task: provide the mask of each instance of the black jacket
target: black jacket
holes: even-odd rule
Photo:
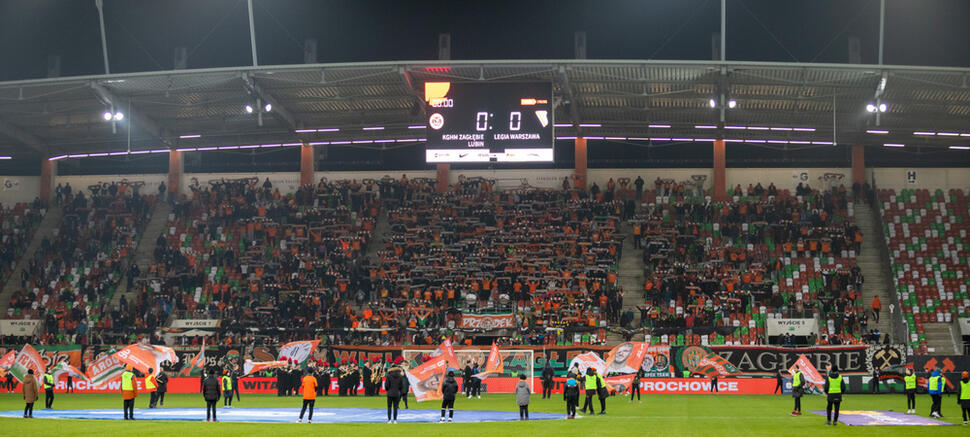
[[[466,382],[471,380],[470,379],[474,376],[473,370],[471,366],[466,365],[466,366],[463,371],[463,378]]]
[[[168,392],[167,391],[168,376],[164,372],[160,372],[156,377],[157,388],[157,392],[162,393]]]
[[[448,376],[450,377],[446,377],[442,384],[441,388],[442,392],[443,400],[451,401],[455,400],[455,396],[459,389],[458,385],[454,377]]]
[[[204,382],[202,388],[204,399],[208,401],[219,400],[221,393],[221,384],[219,379],[212,375],[210,375]]]
[[[563,394],[564,400],[573,399],[578,399],[580,395],[580,390],[578,382],[576,385],[571,386],[567,384],[564,384]]]
[[[548,367],[548,366],[543,369],[541,377],[544,381],[550,382],[552,381],[554,376],[554,372],[551,367]]]
[[[400,397],[406,393],[406,388],[403,380],[405,379],[403,373],[399,368],[395,367],[388,372],[385,381],[385,389],[388,397]]]

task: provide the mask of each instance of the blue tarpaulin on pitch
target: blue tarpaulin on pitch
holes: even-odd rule
[[[219,408],[217,416],[219,421],[230,422],[286,423],[295,423],[300,413],[300,408]],[[382,423],[387,421],[387,409],[343,408],[315,408],[313,418],[313,423]],[[122,409],[104,409],[48,410],[34,410],[34,419],[82,419],[123,420]],[[157,409],[135,409],[135,420],[205,421],[206,415],[205,408],[159,408]],[[454,422],[482,422],[519,420],[518,412],[463,410],[455,410]],[[401,409],[398,415],[398,422],[437,422],[440,418],[440,410],[422,409]],[[565,414],[539,413],[530,413],[530,420],[564,419]],[[0,417],[23,417],[23,410],[0,412]]]

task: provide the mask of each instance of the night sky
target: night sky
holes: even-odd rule
[[[453,36],[452,59],[546,59],[573,58],[573,32],[583,29],[588,35],[588,59],[711,59],[712,33],[719,32],[720,0],[604,0],[508,1],[254,0],[257,45],[260,65],[303,63],[302,43],[307,38],[318,39],[318,62],[343,62],[436,59],[436,34],[446,32]],[[246,0],[104,0],[111,73],[173,69],[174,49],[182,45],[189,50],[188,68],[243,66],[251,64]],[[862,63],[877,63],[880,0],[728,0],[728,60],[847,63],[849,36],[860,37]],[[0,81],[46,77],[47,55],[62,56],[61,76],[104,74],[97,9],[94,0],[0,0]],[[885,64],[897,64],[970,67],[970,0],[887,0]]]

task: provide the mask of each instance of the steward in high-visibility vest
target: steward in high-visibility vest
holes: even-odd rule
[[[53,404],[54,396],[54,388],[56,383],[53,375],[47,370],[43,375],[43,386],[45,393],[45,409],[51,409]]]
[[[927,388],[932,400],[930,417],[935,417],[939,418],[942,417],[941,408],[942,400],[942,396],[944,389],[944,379],[940,371],[941,370],[934,370],[929,379]]]
[[[234,387],[228,370],[225,370],[221,379],[223,395],[224,397],[224,407],[231,407],[232,405],[233,393]]]
[[[959,386],[958,404],[960,405],[963,417],[963,421],[964,425],[967,425],[970,418],[970,373],[964,371],[961,376],[961,380]]]
[[[827,417],[826,425],[837,425],[838,421],[840,406],[842,399],[842,395],[845,390],[845,383],[837,368],[833,366],[828,375],[824,386],[824,390],[827,396],[827,405],[826,409]]]
[[[907,399],[907,414],[915,414],[916,405],[916,401],[917,377],[912,369],[907,369],[904,377],[905,391]]]
[[[121,388],[123,400],[124,418],[126,420],[134,420],[133,414],[134,400],[138,396],[136,378],[131,365],[127,363],[125,370],[121,376]]]
[[[155,374],[154,369],[150,368],[149,367],[147,376],[145,376],[144,380],[146,391],[150,393],[149,408],[155,408],[158,401],[158,396],[157,389],[158,385]]]
[[[796,416],[801,416],[801,398],[803,394],[804,379],[801,371],[796,367],[793,373],[792,386],[792,393],[794,400],[794,408],[791,415]]]

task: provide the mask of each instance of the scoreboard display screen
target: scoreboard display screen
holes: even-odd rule
[[[441,82],[427,82],[424,87],[428,118],[427,129],[426,162],[433,163],[458,162],[506,162],[553,161],[554,130],[551,83],[495,83],[481,82],[463,83]]]

